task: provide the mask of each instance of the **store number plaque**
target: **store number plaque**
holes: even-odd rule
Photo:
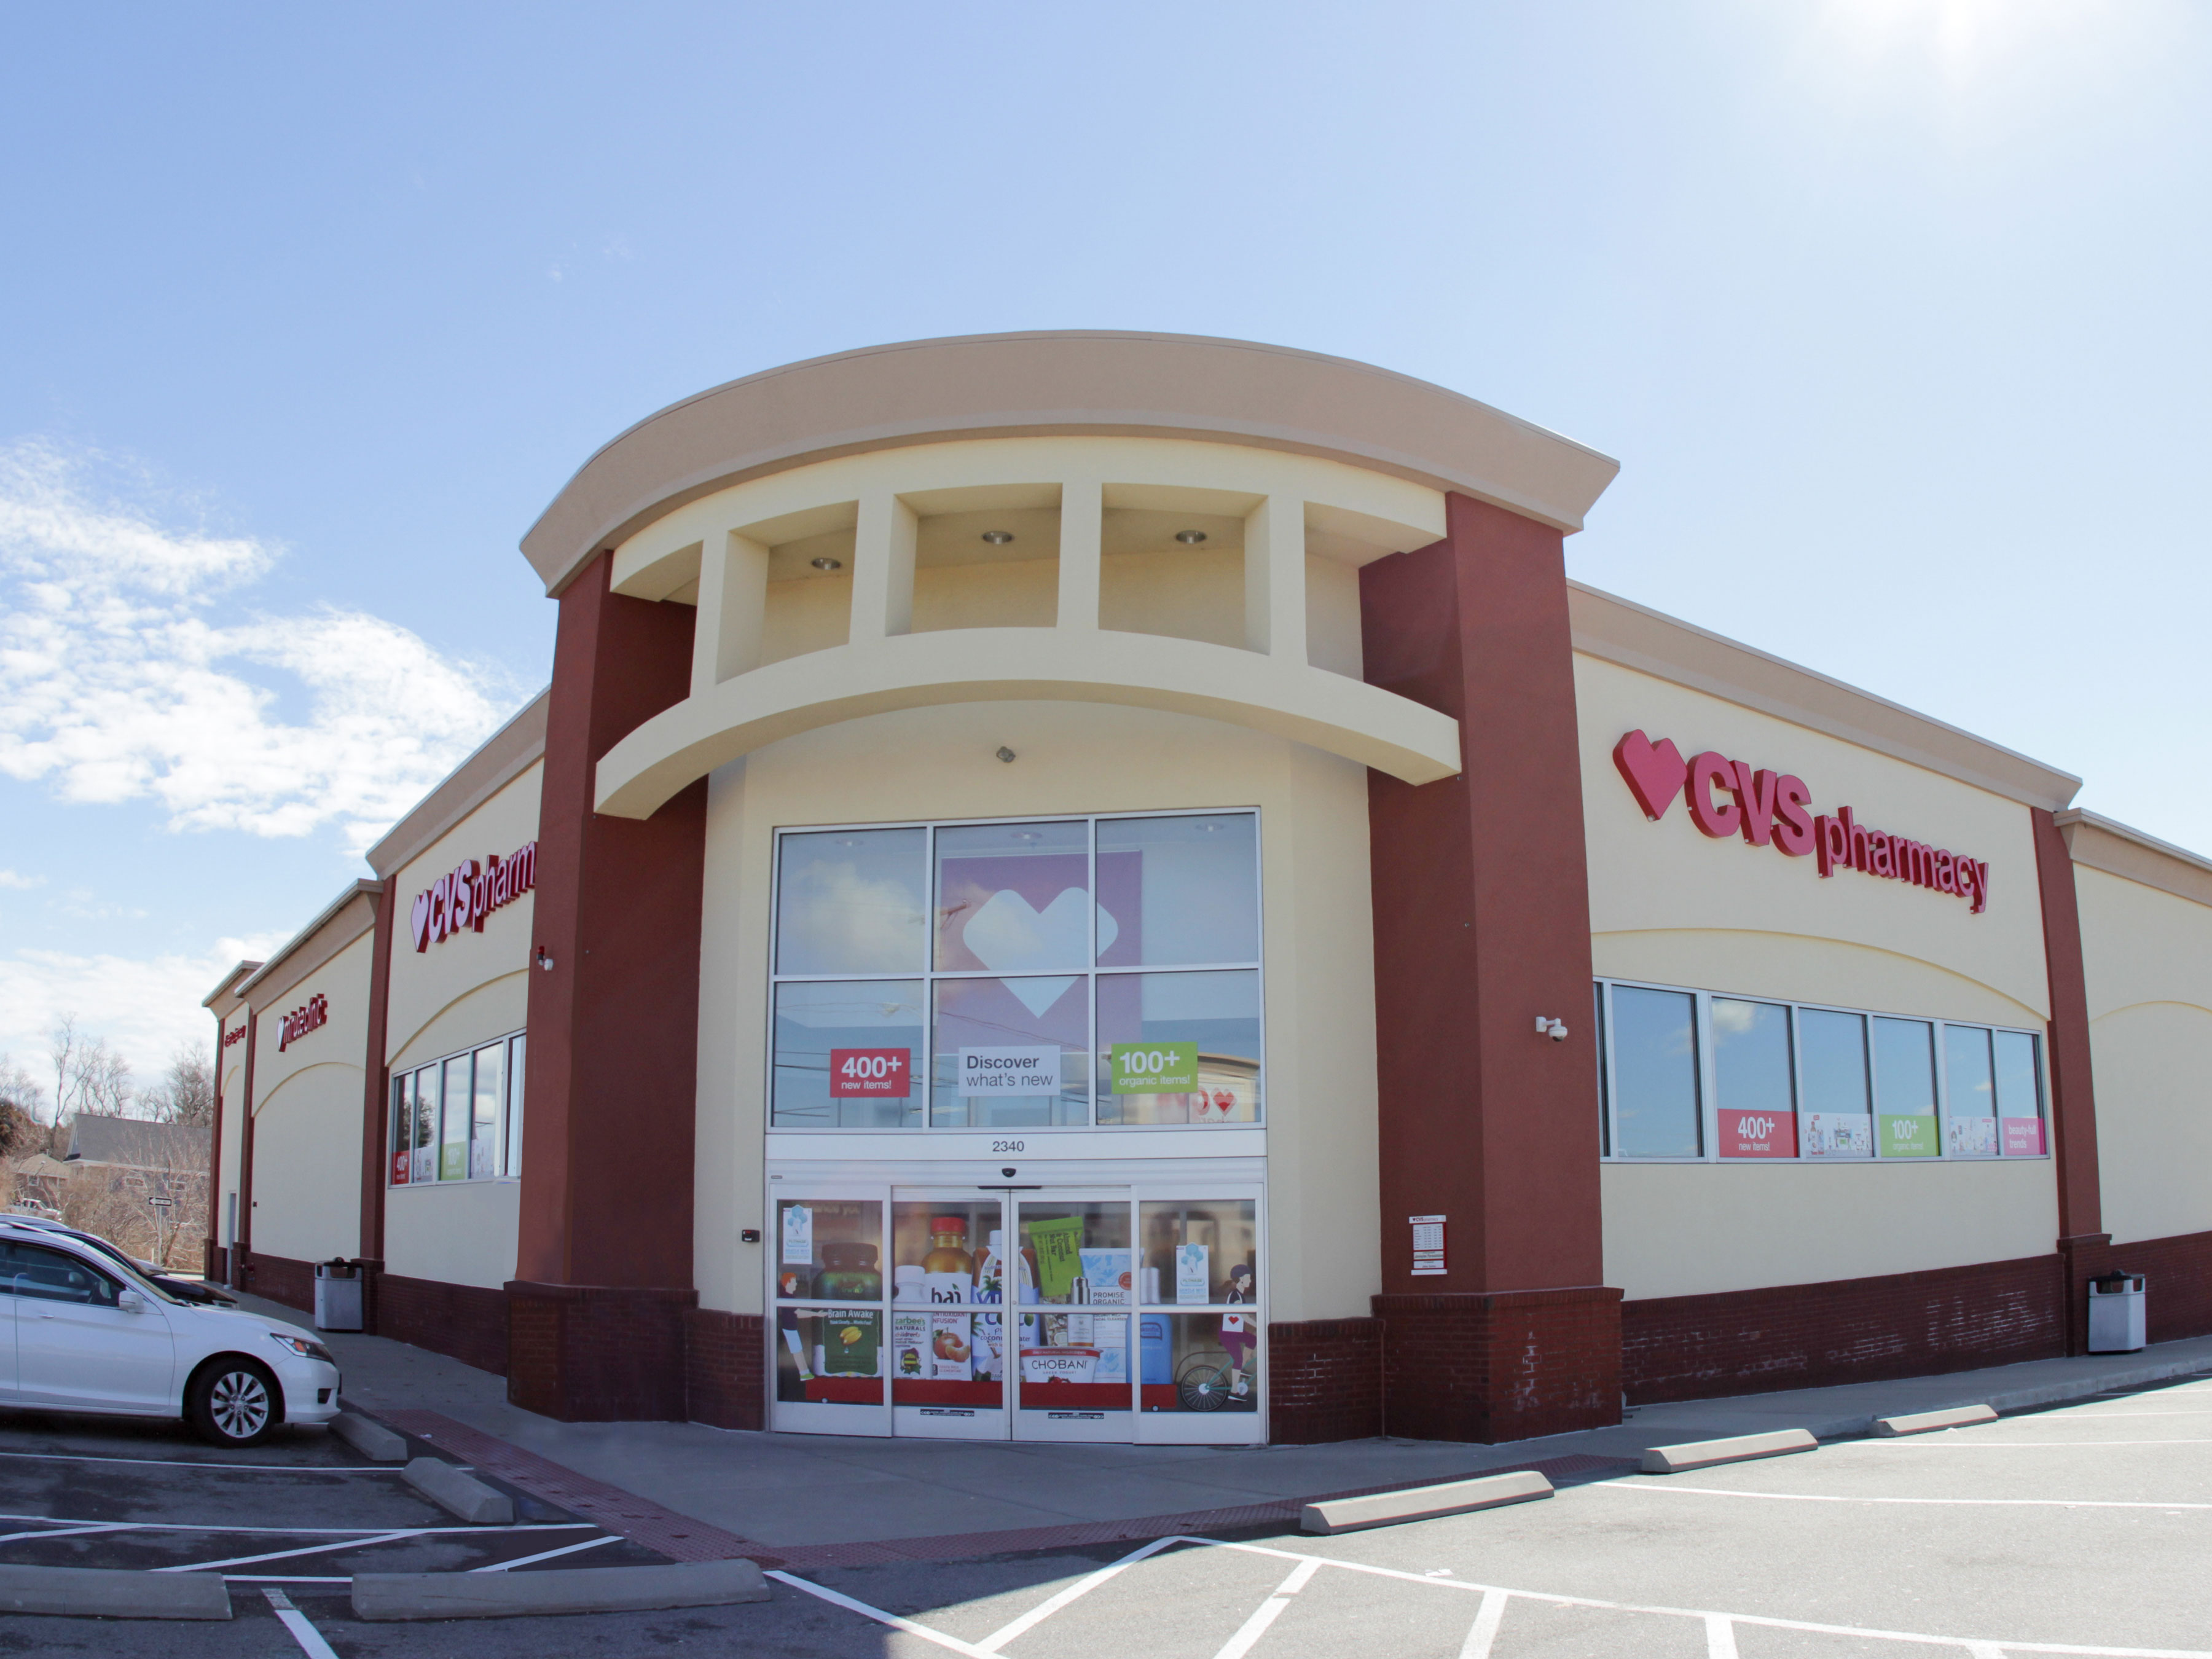
[[[1410,1216],[1413,1248],[1413,1275],[1446,1275],[1446,1217],[1443,1215]]]

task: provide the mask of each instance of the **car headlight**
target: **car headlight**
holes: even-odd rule
[[[331,1352],[321,1344],[302,1337],[272,1331],[269,1334],[274,1341],[299,1357],[317,1359],[335,1365],[336,1360]]]

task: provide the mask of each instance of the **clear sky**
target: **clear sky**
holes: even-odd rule
[[[704,386],[798,358],[887,340],[1088,325],[1245,337],[1369,360],[1475,396],[1620,458],[1624,471],[1567,550],[1573,575],[1881,693],[2085,777],[2078,804],[2209,851],[2206,464],[2212,454],[2212,9],[2182,0],[1705,0],[1533,4],[702,5],[0,5],[0,1050],[33,1060],[56,1012],[73,1009],[153,1073],[228,963],[280,943],[364,869],[358,851],[548,676],[553,617],[514,544],[577,464],[629,422]]]

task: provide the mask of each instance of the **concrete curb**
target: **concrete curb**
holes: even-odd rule
[[[407,1463],[402,1472],[404,1480],[461,1521],[475,1525],[512,1525],[515,1518],[513,1499],[439,1459],[417,1457]]]
[[[1649,1449],[1643,1455],[1641,1470],[1647,1474],[1673,1474],[1722,1464],[1808,1451],[1817,1449],[1819,1443],[1813,1432],[1804,1429],[1794,1429]]]
[[[758,1565],[749,1559],[667,1565],[483,1572],[356,1575],[350,1603],[355,1616],[367,1622],[641,1611],[765,1601],[770,1594]]]
[[[1999,1414],[1986,1403],[1897,1416],[1874,1418],[1871,1430],[1875,1437],[1899,1437],[1996,1421]]]
[[[1527,1471],[1305,1504],[1301,1514],[1301,1528],[1305,1533],[1328,1534],[1428,1519],[1548,1498],[1555,1492],[1551,1481],[1540,1473]]]
[[[0,1613],[128,1619],[229,1620],[233,1616],[228,1588],[217,1573],[157,1573],[135,1571],[66,1568],[0,1565]]]
[[[332,1433],[373,1462],[404,1464],[410,1459],[404,1437],[377,1423],[352,1412],[342,1412],[329,1424]]]

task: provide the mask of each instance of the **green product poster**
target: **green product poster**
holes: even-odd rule
[[[468,1146],[465,1144],[447,1144],[441,1147],[439,1179],[443,1180],[459,1180],[465,1178],[468,1173]]]
[[[822,1370],[825,1376],[873,1376],[878,1375],[878,1334],[877,1313],[843,1309],[826,1310],[821,1315]]]
[[[1877,1119],[1877,1134],[1880,1156],[1893,1158],[1931,1158],[1940,1156],[1941,1146],[1937,1118],[1931,1115],[1883,1115]]]
[[[1025,1229],[1036,1259],[1039,1292],[1045,1300],[1064,1300],[1071,1292],[1073,1281],[1081,1272],[1079,1253],[1085,1224],[1079,1217],[1029,1222]]]
[[[1194,1042],[1115,1043],[1109,1049],[1113,1093],[1161,1093],[1189,1092],[1198,1090],[1198,1045]]]

